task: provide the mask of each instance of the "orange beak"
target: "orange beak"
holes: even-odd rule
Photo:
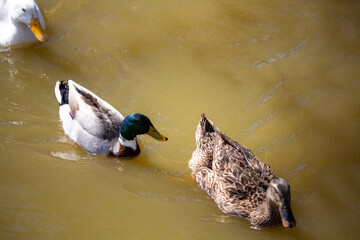
[[[47,41],[48,37],[41,25],[39,20],[38,18],[36,19],[32,18],[31,20],[30,27],[31,30],[36,37],[40,42],[44,42]]]
[[[293,216],[290,205],[289,203],[288,205],[282,206],[279,207],[279,211],[281,216],[283,226],[286,228],[292,228],[296,226],[296,222],[294,217]]]

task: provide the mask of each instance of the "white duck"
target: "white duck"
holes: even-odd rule
[[[47,40],[47,36],[44,30],[45,28],[45,22],[40,10],[35,1],[36,0],[0,0],[0,46],[6,46],[17,45],[23,43],[29,43],[37,41],[37,40],[43,42]]]
[[[90,91],[71,80],[66,83],[57,81],[55,88],[55,94],[60,106],[59,113],[63,128],[66,134],[74,141],[87,151],[94,154],[112,154],[116,156],[124,157],[136,155],[140,153],[140,149],[137,140],[136,136],[142,134],[147,134],[160,141],[167,141],[167,138],[157,131],[149,119],[145,115],[138,113],[133,113],[124,118],[115,108]]]

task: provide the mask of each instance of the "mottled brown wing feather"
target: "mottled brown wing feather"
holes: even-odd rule
[[[234,141],[219,130],[212,122],[202,115],[197,128],[196,137],[197,147],[190,162],[201,162],[198,168],[194,170],[196,179],[200,187],[212,197],[218,206],[224,213],[236,215],[248,218],[250,212],[261,204],[264,200],[269,182],[275,177],[268,165],[262,162],[247,148]]]
[[[197,128],[195,136],[197,147],[193,154],[193,155],[189,162],[189,167],[195,172],[199,170],[200,168],[205,167],[212,168],[212,162],[214,145],[214,141],[217,130],[218,131],[217,127],[202,114],[199,122]]]

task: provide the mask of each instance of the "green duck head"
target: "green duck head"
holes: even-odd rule
[[[121,137],[128,141],[134,140],[137,135],[146,134],[147,134],[156,139],[160,141],[166,141],[169,139],[157,131],[155,127],[153,125],[148,117],[142,114],[138,113],[132,113],[126,117],[122,123],[121,127],[120,132]]]

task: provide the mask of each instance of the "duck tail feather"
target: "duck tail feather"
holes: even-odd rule
[[[213,122],[206,118],[204,112],[203,114],[202,112],[201,117],[199,124],[201,125],[201,128],[204,133],[207,132],[218,132],[219,130],[214,124]]]
[[[69,88],[68,84],[62,81],[57,81],[56,83],[55,90],[55,94],[60,106],[69,103]]]

